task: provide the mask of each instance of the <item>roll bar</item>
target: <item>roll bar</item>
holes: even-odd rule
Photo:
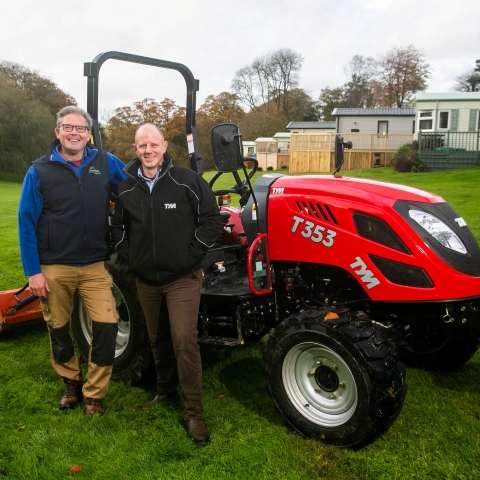
[[[88,77],[87,84],[87,111],[91,115],[93,122],[93,126],[92,135],[94,144],[101,149],[101,140],[99,128],[98,115],[99,77],[100,68],[106,60],[112,59],[176,70],[182,74],[186,83],[187,92],[186,103],[186,127],[187,141],[190,159],[190,168],[199,174],[203,174],[202,158],[199,152],[195,122],[196,116],[196,93],[199,89],[199,80],[194,79],[192,72],[183,64],[147,57],[113,51],[101,53],[94,58],[92,62],[84,62],[84,76]]]

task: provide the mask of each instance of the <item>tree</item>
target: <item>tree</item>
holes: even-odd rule
[[[203,166],[207,169],[213,168],[213,159],[210,141],[210,131],[213,126],[222,123],[233,123],[238,125],[245,114],[244,110],[240,107],[237,95],[227,92],[222,92],[217,95],[209,95],[197,111],[197,133],[199,149],[203,159]]]
[[[258,110],[261,105],[265,106],[268,111],[274,105],[278,117],[284,112],[288,121],[290,115],[289,98],[290,91],[298,85],[298,73],[301,68],[303,60],[303,56],[289,49],[283,48],[253,60],[251,65],[242,68],[236,72],[232,84],[232,88],[239,100],[252,110]]]
[[[199,121],[207,118],[215,124],[228,122],[235,123],[245,114],[244,110],[240,107],[237,95],[227,92],[223,92],[217,95],[209,95],[197,111],[197,117]]]
[[[345,72],[350,76],[350,80],[344,86],[344,104],[351,108],[369,108],[375,106],[375,98],[373,90],[373,77],[376,75],[377,63],[372,57],[365,57],[361,55],[355,55],[351,60]]]
[[[321,117],[324,121],[329,121],[333,119],[332,115],[333,109],[343,107],[344,103],[344,99],[345,91],[343,87],[331,88],[327,86],[321,91],[318,104]]]
[[[29,99],[37,101],[48,107],[54,117],[58,111],[65,106],[70,105],[77,105],[76,100],[69,94],[61,90],[56,84],[46,77],[42,76],[36,71],[31,70],[17,63],[6,61],[0,61],[0,72],[9,83],[25,93]]]
[[[104,130],[104,140],[105,148],[114,154],[125,162],[133,160],[136,156],[132,146],[137,128],[144,123],[153,123],[162,129],[165,138],[169,143],[169,151],[174,157],[176,163],[185,166],[189,166],[189,159],[186,140],[185,119],[185,109],[176,105],[173,100],[166,98],[160,102],[150,98],[146,98],[141,101],[134,102],[133,107],[127,106],[117,108],[114,115],[110,117]]]
[[[426,80],[431,76],[430,67],[423,59],[425,57],[412,45],[405,47],[395,47],[391,50],[378,62],[379,69],[377,78],[380,89],[381,101],[384,105],[391,106],[395,105],[400,108],[404,102],[410,100],[417,91],[423,91],[427,88]]]
[[[0,128],[0,171],[14,173],[23,175],[29,167],[32,161],[44,155],[48,146],[54,138],[55,118],[46,106],[30,99],[18,88],[2,75],[0,73],[0,119],[1,117]]]
[[[231,88],[236,94],[238,99],[251,110],[258,109],[259,96],[257,91],[256,93],[256,85],[255,72],[252,67],[247,66],[242,68],[237,71],[233,80]]]
[[[289,118],[287,121],[318,121],[320,118],[320,114],[318,102],[314,101],[303,89],[295,88],[289,91]]]
[[[454,86],[454,90],[462,92],[476,92],[480,91],[480,59],[476,61],[476,67],[469,71],[458,76],[456,79],[457,84]]]
[[[260,137],[271,137],[277,132],[281,132],[285,130],[286,123],[284,118],[276,115],[274,111],[263,110],[259,112],[253,111],[248,112],[239,123],[239,127],[242,134],[242,140],[248,140],[253,141]]]

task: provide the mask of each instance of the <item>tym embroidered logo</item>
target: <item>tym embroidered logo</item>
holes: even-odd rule
[[[176,207],[176,203],[165,203],[167,204],[163,204],[165,205],[165,209],[175,209]]]
[[[102,173],[99,170],[92,166],[90,166],[89,171],[89,173],[97,174],[98,175]]]

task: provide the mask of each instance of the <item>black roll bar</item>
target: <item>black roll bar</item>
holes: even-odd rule
[[[94,144],[101,148],[101,140],[99,128],[98,115],[99,75],[100,68],[106,60],[112,59],[141,64],[176,70],[181,73],[185,80],[187,89],[186,106],[186,130],[190,161],[190,168],[199,174],[203,174],[202,158],[199,152],[195,123],[196,113],[196,93],[199,89],[199,80],[195,79],[191,71],[183,64],[153,58],[113,51],[101,53],[94,58],[92,62],[84,62],[84,76],[88,77],[87,84],[87,111],[91,115],[93,122],[93,126],[92,135]]]

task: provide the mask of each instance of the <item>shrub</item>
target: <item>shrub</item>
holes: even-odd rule
[[[262,171],[263,170],[261,166],[259,166],[257,170],[258,171]]]
[[[273,171],[273,166],[268,166],[267,169],[269,171]]]
[[[411,172],[413,168],[414,164],[413,160],[412,160],[405,155],[403,156],[397,157],[395,161],[395,170],[399,172]]]
[[[423,165],[422,165],[418,156],[418,150],[419,146],[417,141],[413,141],[412,143],[408,143],[403,145],[395,152],[392,162],[396,171],[401,172],[420,172],[429,170]]]
[[[281,168],[283,170],[289,168],[285,165],[282,165]]]

